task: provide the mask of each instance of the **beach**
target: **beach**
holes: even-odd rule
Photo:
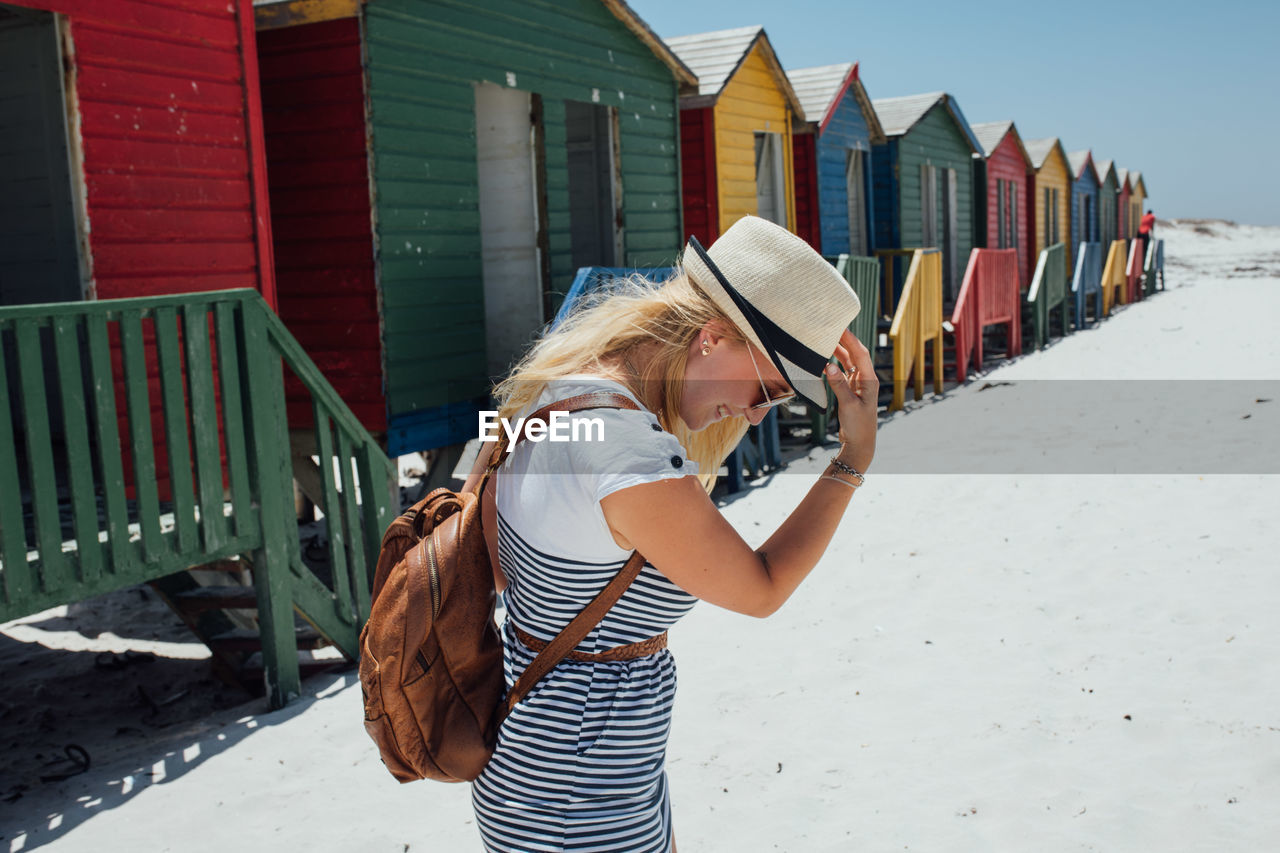
[[[1280,311],[1280,229],[1184,220],[1157,229],[1166,242],[1167,289],[1096,324],[881,419],[876,460],[820,565],[776,616],[760,621],[701,604],[670,632],[680,680],[667,763],[679,851],[1261,851],[1273,848],[1280,819],[1280,681],[1273,676],[1280,633],[1274,526],[1280,507],[1276,445],[1280,422],[1280,344],[1272,326]],[[0,851],[479,851],[467,785],[394,782],[363,729],[360,688],[353,668],[305,680],[303,698],[277,712],[211,680],[203,648],[137,590],[8,623],[0,635],[0,742],[9,754],[0,783]],[[752,545],[759,544],[800,500],[833,450],[815,450],[724,502],[723,512]],[[1106,383],[1101,404],[1056,410],[1039,402],[1059,387],[1070,401],[1091,383]],[[46,782],[77,768],[61,749],[73,742],[94,758],[88,771]]]

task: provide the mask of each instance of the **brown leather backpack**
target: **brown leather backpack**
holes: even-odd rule
[[[503,647],[494,619],[496,594],[490,556],[482,524],[480,499],[488,478],[510,452],[504,435],[493,449],[485,475],[468,491],[436,489],[392,522],[384,535],[374,581],[370,616],[361,633],[359,675],[364,696],[365,728],[379,748],[385,766],[400,783],[426,778],[447,781],[475,780],[490,759],[502,720],[533,686],[591,631],[641,570],[644,560],[638,553],[579,615],[538,654],[504,699]],[[603,408],[639,408],[625,395],[601,392],[563,400],[538,410],[526,420],[547,422],[550,412]]]

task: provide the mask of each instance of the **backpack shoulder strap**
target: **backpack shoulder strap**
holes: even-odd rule
[[[633,552],[630,558],[618,573],[576,617],[541,651],[518,678],[501,705],[499,713],[501,722],[541,679],[549,672],[593,630],[639,574],[645,562],[640,552]]]

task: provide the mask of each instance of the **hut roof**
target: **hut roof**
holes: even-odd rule
[[[976,153],[982,150],[980,145],[954,99],[945,92],[933,92],[924,94],[878,99],[874,100],[873,104],[886,136],[901,136],[908,132],[936,106],[944,105],[961,130],[972,150]]]
[[[1095,160],[1095,167],[1099,176],[1099,184],[1105,183],[1109,175],[1116,173],[1113,160]]]
[[[872,144],[884,144],[885,135],[876,112],[860,80],[857,63],[841,63],[832,65],[793,70],[787,72],[789,78],[808,120],[819,125],[820,130],[825,128],[846,92],[853,92],[866,122]]]
[[[763,27],[749,26],[739,28],[668,38],[665,43],[695,75],[698,83],[696,95],[685,101],[686,106],[711,106],[755,46],[760,45],[766,63],[797,118],[803,119],[806,114],[773,50]]]
[[[1117,183],[1119,188],[1123,189],[1125,185],[1129,183],[1130,179],[1129,170],[1117,167],[1116,171],[1117,175]]]
[[[1087,149],[1068,153],[1067,157],[1071,170],[1073,179],[1078,179],[1082,177],[1086,168],[1093,169],[1095,182],[1102,183],[1092,160],[1091,151]]]
[[[1001,121],[981,123],[970,125],[971,129],[980,146],[980,150],[977,156],[981,156],[985,159],[991,157],[995,150],[1002,142],[1005,136],[1011,132],[1029,169],[1033,167],[1031,158],[1012,120]]]
[[[1025,141],[1025,146],[1031,158],[1033,166],[1038,170],[1043,167],[1048,156],[1054,149],[1058,149],[1066,163],[1066,155],[1058,138],[1051,137]]]
[[[1142,173],[1136,170],[1131,172],[1129,176],[1131,186],[1135,191],[1140,183],[1142,186],[1142,193],[1144,197],[1148,195],[1148,193]]]
[[[679,84],[681,92],[692,91],[698,84],[697,76],[675,53],[624,0],[602,0],[607,9],[616,17],[665,64],[669,67]]]

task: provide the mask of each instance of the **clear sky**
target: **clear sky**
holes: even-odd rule
[[[1275,156],[1280,141],[1280,1],[1211,0],[1134,3],[1124,1],[1057,3],[990,1],[982,3],[824,0],[628,0],[631,6],[662,38],[761,24],[787,70],[857,60],[864,85],[873,99],[940,90],[950,91],[971,123],[1013,119],[1025,139],[1058,136],[1068,151],[1089,148],[1096,157],[1142,173],[1158,216],[1223,218],[1253,224],[1280,225],[1280,173]]]

